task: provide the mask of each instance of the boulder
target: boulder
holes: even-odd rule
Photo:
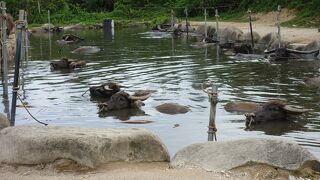
[[[156,106],[156,110],[157,110],[162,113],[167,114],[173,115],[176,114],[184,114],[190,111],[189,107],[175,103],[165,103],[163,104],[162,104],[158,106]]]
[[[246,139],[221,141],[215,142],[197,143],[188,146],[176,153],[171,162],[171,166],[175,168],[188,168],[192,167],[201,168],[210,171],[218,171],[227,170],[251,163],[265,164],[289,170],[297,170],[306,166],[313,166],[309,168],[319,171],[320,169],[320,161],[308,151],[297,144],[286,140],[282,140],[275,138],[248,138]]]
[[[6,128],[0,131],[0,163],[33,165],[50,163],[60,159],[70,159],[81,165],[93,168],[105,163],[117,161],[148,162],[152,162],[169,161],[170,159],[167,149],[157,136],[144,129],[132,128],[130,129],[94,128],[64,127],[46,126],[48,127],[38,126],[17,126]]]

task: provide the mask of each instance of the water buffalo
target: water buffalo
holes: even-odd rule
[[[246,127],[250,127],[255,124],[260,124],[265,122],[278,121],[284,121],[289,120],[296,116],[306,112],[310,111],[310,109],[305,109],[300,107],[287,105],[283,102],[279,101],[272,101],[263,104],[261,109],[253,113],[247,113],[245,114],[246,118]]]
[[[187,113],[190,109],[186,106],[180,105],[176,103],[165,103],[156,107],[157,110],[162,113],[174,115],[175,114],[183,114]]]
[[[244,35],[243,31],[235,27],[226,27],[226,28],[222,30],[220,37],[220,42],[223,44],[227,43],[231,43],[240,42],[244,40]]]
[[[269,50],[269,51],[267,50],[264,52],[268,57],[269,60],[279,61],[283,60],[296,59],[300,59],[306,56],[301,56],[303,55],[312,55],[314,59],[315,58],[319,55],[319,50],[307,51],[301,51],[292,49],[284,48],[277,48],[275,49]]]
[[[63,58],[59,61],[54,61],[50,62],[50,65],[53,70],[64,69],[72,69],[81,67],[87,64],[86,63],[86,62],[82,60],[80,61],[75,61],[71,60],[70,62],[70,60],[66,58]]]
[[[216,28],[212,26],[208,25],[207,28],[207,36],[210,37],[214,37],[216,34]],[[195,32],[198,34],[200,34],[203,38],[205,35],[205,25],[200,25],[196,30]]]
[[[195,30],[195,28],[191,26],[189,22],[187,24],[185,23],[180,23],[176,26],[173,28],[180,30],[182,32],[187,32],[188,29],[188,32],[194,32]]]
[[[172,25],[174,26],[176,24],[176,20],[173,20],[169,19],[164,22],[165,23],[155,25],[152,29],[152,30],[156,31],[165,32],[171,29]]]
[[[83,38],[76,36],[72,34],[66,34],[62,36],[61,40],[57,40],[58,43],[61,44],[71,44],[79,42],[84,40]]]
[[[259,34],[258,33],[254,31],[252,34],[253,34],[253,39],[254,43],[258,43],[261,38]],[[244,36],[244,41],[247,43],[251,43],[251,33],[249,32],[247,33],[245,33]]]
[[[121,86],[119,84],[112,82],[108,82],[98,86],[93,86],[89,88],[90,94],[91,96],[96,97],[110,98],[111,96],[120,91]]]
[[[82,46],[72,51],[72,53],[87,54],[91,54],[96,53],[101,51],[101,49],[99,47],[95,46]]]
[[[134,108],[139,108],[145,104],[141,101],[143,101],[147,99],[152,95],[150,94],[149,94],[142,96],[137,96],[136,94],[132,95],[130,95],[127,93],[123,91],[121,91],[116,93],[111,96],[110,100],[105,103],[100,103],[98,106],[99,108],[99,112],[115,110],[127,109]]]

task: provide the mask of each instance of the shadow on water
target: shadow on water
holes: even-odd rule
[[[168,147],[171,154],[191,143],[207,141],[207,127],[210,110],[207,96],[198,85],[205,81],[211,81],[219,86],[219,102],[217,106],[217,136],[219,140],[237,137],[251,137],[272,135],[285,137],[298,142],[320,157],[320,146],[317,140],[320,135],[320,96],[311,89],[306,88],[301,83],[304,78],[320,75],[320,61],[295,61],[280,63],[274,63],[259,59],[239,60],[229,58],[224,55],[224,50],[211,47],[195,49],[189,46],[197,41],[195,37],[184,37],[174,38],[170,35],[165,34],[157,35],[157,38],[152,38],[142,29],[116,29],[114,33],[98,31],[82,31],[73,34],[86,39],[78,44],[60,45],[55,42],[64,34],[52,34],[50,38],[51,43],[50,47],[48,36],[31,36],[30,39],[32,56],[24,70],[24,98],[32,108],[31,112],[40,120],[46,121],[51,125],[118,128],[127,127],[142,127],[150,130],[159,136]],[[286,100],[289,104],[303,106],[314,111],[307,114],[306,121],[302,120],[286,123],[269,124],[249,130],[245,130],[244,116],[226,112],[222,106],[226,103],[232,101],[266,102],[274,99]],[[156,90],[149,99],[144,102],[145,106],[140,110],[131,110],[117,111],[99,114],[97,104],[100,100],[90,98],[89,93],[82,95],[90,86],[99,84],[110,80],[116,82],[126,87],[124,90],[131,94],[136,89],[149,89]],[[84,60],[88,63],[84,68],[80,68],[70,72],[51,71],[49,63],[54,59],[59,59],[63,57],[79,60]],[[156,111],[155,107],[161,104],[171,102],[178,103],[189,107],[191,111],[185,114],[173,115],[167,115]],[[105,50],[94,54],[83,55],[70,52],[81,46],[96,46]],[[23,108],[18,108],[16,120],[17,125],[28,124],[35,124]],[[122,120],[135,119],[137,116],[147,116],[154,122],[149,124],[134,124],[118,123]],[[5,97],[2,92],[1,97],[4,102],[0,106],[2,112],[7,112]],[[9,82],[12,82],[12,72],[12,67],[9,72]],[[2,85],[2,91],[6,88]]]

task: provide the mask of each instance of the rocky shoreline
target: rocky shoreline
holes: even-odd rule
[[[215,179],[212,177],[223,179],[250,179],[255,176],[285,179],[298,177],[319,178],[320,164],[319,160],[308,151],[297,144],[281,138],[252,138],[212,142],[196,143],[182,149],[171,159],[166,147],[156,135],[144,129],[134,128],[130,129],[90,128],[48,126],[17,126],[4,128],[0,132],[0,174],[6,174],[5,179],[29,179],[35,178],[40,179],[67,179],[71,176],[77,179],[97,179],[110,176],[114,179],[138,179],[142,176],[146,179],[193,179],[198,176],[202,179]],[[126,173],[121,173],[124,169]],[[131,176],[132,172],[136,175]],[[186,177],[189,172],[190,176]]]

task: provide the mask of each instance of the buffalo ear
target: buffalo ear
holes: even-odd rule
[[[298,115],[308,112],[313,110],[311,109],[306,109],[300,106],[286,105],[282,108],[286,111],[286,112],[290,114]]]

